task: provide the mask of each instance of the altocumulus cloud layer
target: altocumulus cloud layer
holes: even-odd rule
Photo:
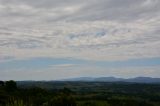
[[[160,1],[158,0],[100,0],[37,0],[0,0],[0,56],[1,60],[4,60],[13,58],[20,59],[18,58],[42,57],[71,57],[80,59],[101,60],[119,60],[140,58],[153,57],[160,57],[160,35],[159,37],[160,29]]]
[[[144,58],[160,58],[160,5],[160,0],[0,0],[0,62],[12,60],[21,60],[41,57],[52,58],[69,58],[86,60],[93,61],[120,61]]]

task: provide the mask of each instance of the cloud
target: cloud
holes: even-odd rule
[[[76,64],[57,64],[56,65],[52,65],[49,67],[54,69],[57,68],[71,68],[77,66]]]
[[[8,0],[0,0],[0,55],[1,61],[5,61],[6,57],[12,57],[15,59],[24,59],[40,57],[61,58],[66,58],[71,57],[77,59],[94,60],[103,61],[101,60],[110,61],[115,61],[142,58],[160,57],[160,35],[159,37],[160,27],[160,6],[159,8],[160,0],[133,0],[135,1],[127,0],[83,0],[67,0],[67,2],[63,0],[40,0],[36,1],[30,0],[16,0],[12,1]]]

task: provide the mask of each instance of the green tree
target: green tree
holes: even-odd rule
[[[4,82],[2,81],[0,81],[0,86],[4,86]]]
[[[3,90],[0,90],[0,106],[3,106],[6,102],[7,98],[8,98],[6,94]]]
[[[5,87],[6,91],[11,92],[15,91],[17,89],[17,85],[15,81],[11,80],[10,81],[6,81],[5,83]]]
[[[61,95],[54,97],[49,104],[49,106],[77,106],[75,99],[71,96],[65,94],[61,94]]]

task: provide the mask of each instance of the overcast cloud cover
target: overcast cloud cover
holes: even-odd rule
[[[160,5],[160,0],[0,0],[0,64],[8,64],[5,69],[0,67],[0,77],[4,76],[3,79],[8,79],[10,75],[13,80],[17,76],[21,76],[19,79],[24,76],[19,73],[14,76],[11,72],[12,68],[8,68],[11,64],[7,62],[14,61],[18,61],[28,60],[32,61],[32,59],[37,58],[61,58],[65,59],[71,58],[76,60],[80,60],[93,62],[106,61],[114,62],[121,61],[125,61],[137,59],[145,59],[158,58],[158,65],[156,65],[156,70],[154,66],[149,67],[150,70],[154,70],[147,76],[153,76],[160,77],[160,75],[156,75],[159,71],[157,67],[160,67]],[[114,67],[112,69],[105,67],[106,68],[101,67],[95,63],[93,66],[91,65],[85,66],[85,69],[80,69],[80,67],[73,65],[75,63],[64,63],[66,64],[53,65],[49,68],[58,67],[71,67],[72,72],[66,77],[72,76],[73,71],[80,72],[73,76],[87,75],[89,76],[94,71],[99,75],[108,73],[107,69],[108,70],[115,70]],[[116,73],[110,75],[116,76],[125,77],[129,76],[128,72],[134,68],[129,68],[127,72],[122,74],[122,72],[117,70]],[[143,67],[135,69],[140,71],[138,75],[137,70],[133,76],[142,75],[147,66],[143,65]],[[56,77],[56,69],[44,69],[46,74],[53,73]],[[45,79],[42,73],[35,79]],[[20,71],[28,70],[23,68],[18,67]],[[87,69],[92,66],[94,69]],[[59,75],[60,76],[56,78],[61,78],[63,76]],[[31,71],[33,75],[33,77],[35,72]],[[94,67],[99,67],[97,70]],[[87,70],[94,70],[91,72]],[[105,70],[103,72],[98,70]]]

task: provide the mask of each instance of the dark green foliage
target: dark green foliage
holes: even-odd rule
[[[7,96],[5,92],[1,89],[0,92],[0,106],[1,106],[2,103],[4,105],[5,104],[8,97]]]
[[[4,84],[4,81],[0,81],[0,86],[4,86],[5,82]]]
[[[5,86],[6,91],[11,92],[15,91],[17,89],[17,85],[15,81],[11,80],[10,81],[6,81]]]
[[[6,106],[26,106],[22,100],[18,99],[13,100],[15,99],[13,98],[9,100],[6,104]],[[32,106],[31,103],[30,106]]]
[[[16,81],[6,81],[4,85],[5,86],[0,86],[0,106],[160,106],[160,84],[147,84],[127,83],[117,82],[113,83],[101,82],[18,82],[16,85]]]
[[[82,101],[78,103],[78,106],[110,106],[107,101],[100,101],[96,100],[98,101],[94,100],[95,101],[92,100],[90,101]]]
[[[68,94],[68,95],[72,93],[73,92],[69,89],[65,87],[60,91],[64,93],[64,94]]]
[[[112,99],[108,100],[108,103],[112,106],[154,106],[154,105],[146,101],[140,100],[142,101],[138,100],[130,99],[128,98],[124,99],[120,99],[116,98],[118,99]]]
[[[50,101],[49,106],[76,106],[76,102],[72,96],[64,94],[59,94],[61,95],[56,96]]]

